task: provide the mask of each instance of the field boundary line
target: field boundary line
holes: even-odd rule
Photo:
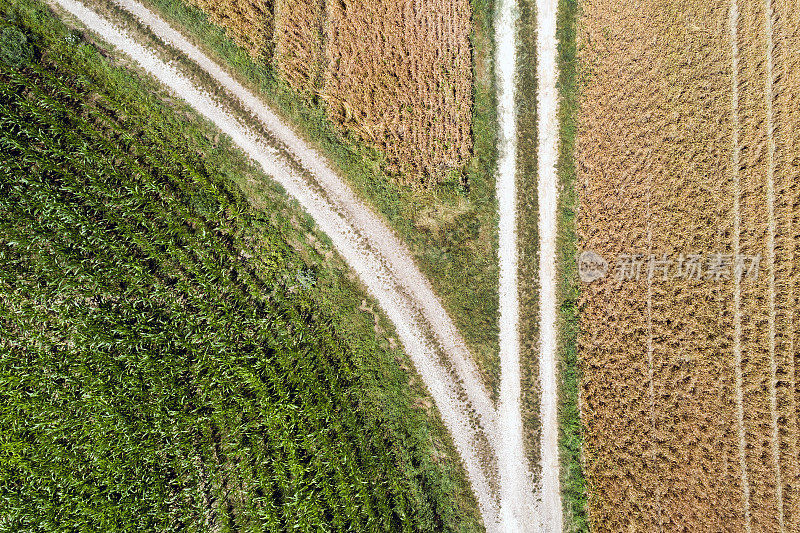
[[[776,232],[774,180],[776,147],[774,133],[773,101],[774,97],[773,80],[773,15],[772,0],[765,0],[766,69],[765,84],[766,125],[767,137],[767,174],[766,179],[768,226],[767,243],[767,260],[769,272],[769,286],[768,290],[769,310],[768,324],[770,371],[770,383],[769,387],[772,433],[772,451],[776,480],[776,494],[779,530],[785,532],[783,498],[783,487],[780,456],[780,442],[777,399],[776,333],[775,242]]]
[[[732,153],[731,158],[734,187],[733,196],[734,225],[733,232],[733,256],[738,259],[740,252],[741,217],[740,208],[740,196],[741,188],[739,168],[740,162],[739,130],[738,57],[738,25],[739,17],[737,0],[731,0],[729,15],[729,41],[731,49],[731,68]],[[733,351],[735,367],[735,379],[737,422],[739,461],[740,466],[744,517],[746,533],[751,533],[750,492],[746,461],[746,445],[744,425],[744,408],[741,341],[742,333],[741,292],[741,277],[738,271],[734,273],[734,342]]]

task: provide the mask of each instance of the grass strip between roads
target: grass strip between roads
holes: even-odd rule
[[[579,111],[579,66],[577,62],[577,27],[579,4],[577,0],[559,0],[557,27],[559,74],[558,88],[560,96],[560,151],[558,169],[560,187],[559,206],[558,267],[560,271],[558,294],[560,306],[559,372],[560,376],[559,391],[560,396],[559,415],[560,432],[559,439],[561,467],[561,482],[564,511],[564,526],[567,531],[589,531],[588,520],[586,510],[586,484],[584,476],[582,458],[582,428],[579,409],[580,361],[577,351],[579,330],[579,316],[578,303],[580,288],[577,273],[576,257],[578,253],[576,221],[578,200],[575,180],[576,176],[574,154],[577,131],[577,115]]]

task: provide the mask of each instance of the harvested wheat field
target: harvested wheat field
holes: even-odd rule
[[[384,150],[397,171],[401,172],[412,182],[434,182],[446,177],[449,170],[458,168],[471,152],[472,69],[469,39],[471,10],[468,0],[410,0],[406,1],[380,0],[370,2],[347,0],[331,0],[328,5],[326,32],[327,59],[324,94],[332,117],[346,129],[354,131],[370,143]]]
[[[580,22],[581,102],[576,154],[581,248],[596,252],[609,262],[606,277],[583,285],[581,312],[582,413],[590,521],[596,531],[800,531],[800,468],[798,464],[798,271],[796,251],[800,229],[797,185],[800,180],[800,8],[787,2],[683,2],[585,1]]]
[[[411,0],[400,2],[389,0],[360,1],[346,0],[255,0],[232,1],[187,0],[207,13],[211,22],[221,25],[233,40],[253,55],[273,64],[279,76],[299,94],[322,97],[329,117],[342,133],[380,150],[386,157],[386,170],[405,184],[429,185],[458,176],[472,154],[472,54],[470,43],[472,12],[469,0]]]

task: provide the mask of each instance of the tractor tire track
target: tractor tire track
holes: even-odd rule
[[[781,533],[785,531],[784,520],[783,484],[781,468],[777,394],[776,333],[776,270],[775,241],[776,237],[775,190],[775,161],[776,145],[774,135],[773,104],[774,99],[773,80],[773,14],[772,0],[765,0],[766,65],[765,88],[767,148],[767,177],[766,181],[768,228],[766,248],[769,274],[768,301],[769,308],[768,323],[770,375],[769,388],[772,435],[772,457],[774,465],[776,490],[775,494],[778,513],[778,526]]]
[[[498,91],[498,157],[496,181],[496,193],[498,205],[499,321],[499,353],[501,373],[499,388],[499,422],[502,433],[501,451],[498,455],[499,476],[501,481],[500,500],[501,520],[505,531],[523,531],[532,525],[538,514],[533,500],[534,488],[525,456],[521,410],[521,395],[518,264],[517,181],[516,170],[517,158],[516,71],[517,45],[516,41],[517,5],[516,0],[502,0],[499,4],[495,25],[496,47],[496,71]]]
[[[558,402],[556,365],[557,335],[557,303],[556,288],[557,282],[556,257],[558,189],[558,175],[556,169],[559,147],[558,95],[557,88],[558,73],[556,29],[558,0],[537,0],[537,69],[538,91],[537,97],[538,137],[538,186],[540,265],[539,273],[540,285],[540,341],[539,370],[541,394],[540,413],[542,430],[541,439],[541,477],[542,519],[545,525],[544,531],[560,532],[563,527],[560,481],[558,438]]]

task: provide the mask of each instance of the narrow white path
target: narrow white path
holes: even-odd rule
[[[482,463],[480,450],[481,434],[470,422],[470,405],[460,399],[464,389],[453,380],[438,359],[435,346],[430,343],[416,307],[403,292],[398,281],[381,256],[374,251],[353,225],[351,220],[284,161],[278,150],[263,144],[255,133],[237,120],[225,109],[175,68],[163,62],[150,50],[137,43],[117,26],[75,0],[52,0],[59,6],[112,45],[129,56],[145,70],[173,91],[214,124],[279,183],[312,215],[322,231],[327,234],[339,252],[356,273],[395,325],[400,340],[426,384],[449,431],[464,465],[488,532],[500,531],[498,506]],[[373,231],[390,231],[385,228],[369,228]]]
[[[738,258],[740,254],[741,225],[740,198],[741,187],[739,168],[740,167],[739,122],[738,29],[739,17],[737,0],[731,0],[729,15],[729,38],[731,50],[731,70],[732,151],[731,162],[733,178],[733,255]],[[751,533],[750,492],[746,460],[746,444],[744,422],[744,410],[741,339],[742,334],[741,291],[741,274],[737,271],[734,276],[734,343],[733,347],[739,460],[741,475],[742,501],[746,533]]]
[[[556,29],[558,0],[537,0],[537,69],[538,91],[537,99],[538,123],[538,192],[540,259],[540,338],[539,369],[541,392],[541,404],[540,411],[542,431],[541,446],[542,477],[541,481],[542,507],[541,511],[546,531],[559,532],[563,529],[562,518],[558,440],[558,406],[556,360],[557,356],[556,257],[558,182],[557,169],[559,142],[558,104],[557,83],[558,75]]]
[[[499,426],[501,438],[498,454],[500,481],[500,511],[504,531],[513,532],[540,529],[541,514],[536,507],[535,490],[524,448],[521,412],[518,271],[517,209],[516,165],[517,161],[516,94],[516,63],[517,59],[516,28],[518,13],[517,0],[500,0],[495,25],[496,53],[496,72],[498,92],[498,166],[496,178],[496,192],[499,216],[498,229],[499,293],[499,353],[501,374],[499,388]]]

